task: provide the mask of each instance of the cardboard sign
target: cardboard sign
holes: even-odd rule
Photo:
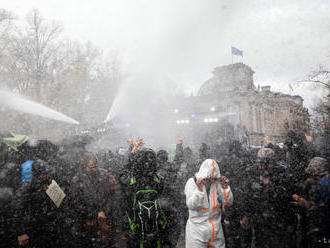
[[[47,194],[57,207],[58,208],[61,204],[66,195],[56,182],[55,180],[52,180],[51,184],[49,185],[47,190],[46,191]]]

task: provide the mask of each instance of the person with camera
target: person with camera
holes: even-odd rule
[[[222,212],[233,203],[233,195],[229,185],[229,181],[225,176],[221,176],[218,164],[212,159],[206,159],[201,165],[198,173],[187,181],[185,188],[186,204],[189,210],[189,216],[186,227],[186,247],[192,248],[207,247],[216,247],[225,248],[225,239],[221,223]]]

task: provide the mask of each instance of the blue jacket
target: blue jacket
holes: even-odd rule
[[[329,234],[330,232],[330,175],[328,174],[322,178],[316,189],[315,194],[315,205],[317,213],[318,223],[319,230],[321,234]]]

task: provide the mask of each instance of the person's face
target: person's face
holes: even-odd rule
[[[221,136],[220,136],[217,141],[217,144],[220,145],[222,144],[223,140]]]
[[[268,175],[262,175],[258,177],[260,178],[259,179],[261,183],[265,184],[269,184],[271,180],[271,177]]]
[[[87,172],[96,172],[96,167],[97,169],[96,162],[92,159],[90,159],[87,164],[86,168]]]
[[[265,136],[264,138],[264,142],[265,144],[269,144],[270,142],[270,137],[269,136]]]
[[[258,169],[261,171],[267,171],[271,169],[272,167],[272,165],[268,163],[259,163],[258,165]]]
[[[308,142],[312,142],[313,141],[313,137],[307,134],[305,134],[306,139]]]

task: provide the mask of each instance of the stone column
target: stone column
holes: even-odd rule
[[[261,106],[260,109],[260,133],[264,133],[265,131],[265,117],[264,110]]]
[[[254,105],[253,108],[254,112],[253,110],[254,122],[254,131],[257,132],[259,131],[259,125],[258,121],[259,119],[258,106]]]

